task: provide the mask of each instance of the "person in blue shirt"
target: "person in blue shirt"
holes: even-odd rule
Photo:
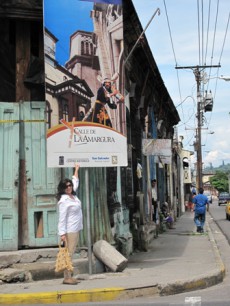
[[[209,202],[207,196],[202,193],[204,192],[203,188],[200,188],[199,190],[199,194],[194,197],[193,200],[194,206],[195,204],[194,211],[194,221],[197,227],[197,232],[202,233],[205,231],[203,229],[205,221],[206,205],[208,205]]]

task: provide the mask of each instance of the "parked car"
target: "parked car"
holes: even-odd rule
[[[227,204],[228,201],[230,201],[230,194],[227,192],[221,192],[218,197],[218,205],[220,206],[222,204]]]
[[[203,194],[207,196],[209,203],[212,203],[212,196],[210,192],[211,191],[204,191]]]
[[[225,209],[226,213],[226,219],[230,221],[230,201],[228,201]]]

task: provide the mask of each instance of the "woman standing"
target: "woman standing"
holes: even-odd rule
[[[78,178],[79,165],[76,163],[74,175],[72,176],[72,180],[68,179],[61,180],[58,186],[58,195],[57,193],[59,215],[58,228],[58,233],[63,243],[67,243],[67,246],[71,259],[75,251],[79,238],[79,231],[83,229],[81,202],[76,195],[76,191],[79,185],[79,176]],[[71,271],[65,269],[63,284],[70,284],[70,285],[79,283],[79,280],[72,277]]]

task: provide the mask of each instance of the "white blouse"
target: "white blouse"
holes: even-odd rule
[[[58,227],[58,235],[64,235],[64,234],[72,232],[72,233],[77,232],[83,229],[83,219],[81,206],[81,202],[75,194],[74,199],[70,198],[67,194],[63,194],[60,199],[58,203],[59,218]],[[76,191],[79,185],[79,179],[74,176],[72,178],[73,186],[73,190]]]

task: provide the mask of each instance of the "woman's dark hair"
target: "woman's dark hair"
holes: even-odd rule
[[[69,183],[73,186],[72,180],[71,180],[67,178],[66,178],[62,180],[61,180],[58,185],[58,189],[57,187],[58,191],[56,197],[58,200],[59,201],[62,195],[67,193],[65,192],[66,188],[66,184]],[[76,195],[76,193],[72,188],[72,194],[75,195]]]

